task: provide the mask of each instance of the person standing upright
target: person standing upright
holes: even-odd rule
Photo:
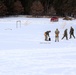
[[[58,29],[56,29],[55,32],[55,42],[58,41],[59,43],[59,33],[60,33]]]
[[[71,40],[72,36],[75,38],[74,34],[74,30],[72,26],[70,29],[69,35],[70,33],[70,38]]]

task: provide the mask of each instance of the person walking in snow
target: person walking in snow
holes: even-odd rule
[[[55,42],[58,41],[59,43],[59,33],[60,33],[58,29],[56,29],[55,32]]]
[[[70,33],[69,31],[70,35],[70,40],[72,37],[72,35],[75,39],[74,32],[74,30],[72,26],[70,29]]]
[[[67,29],[65,29],[62,39],[63,39],[65,36],[67,41],[68,39]]]
[[[50,41],[50,38],[49,33],[52,31],[47,31],[44,33],[45,41]]]

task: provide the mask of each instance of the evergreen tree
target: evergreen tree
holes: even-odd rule
[[[0,16],[3,16],[7,14],[7,8],[1,1],[0,3]]]
[[[4,0],[4,4],[7,6],[8,10],[8,14],[11,15],[13,14],[13,8],[14,2],[17,0]]]
[[[22,14],[24,11],[24,9],[20,1],[18,0],[14,3],[13,9],[13,13],[16,14]]]
[[[25,15],[26,14],[30,14],[30,10],[31,12],[31,14],[37,15],[46,14],[44,15],[49,15],[50,10],[51,12],[52,13],[51,9],[52,10],[51,6],[52,7],[53,7],[56,12],[57,15],[62,15],[60,16],[66,15],[70,15],[75,14],[76,8],[76,0],[0,0],[0,4],[1,3],[7,8],[8,14],[9,15],[18,14],[22,14],[23,11]],[[38,3],[38,2],[40,2],[39,6]],[[3,9],[2,7],[1,11]]]
[[[40,1],[34,1],[31,7],[31,14],[36,15],[42,15],[44,10],[44,8]]]
[[[55,16],[56,14],[56,12],[53,6],[50,6],[47,12],[48,15]]]

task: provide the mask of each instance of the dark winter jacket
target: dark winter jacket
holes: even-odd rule
[[[74,34],[74,30],[71,26],[70,33],[72,36]]]
[[[48,36],[50,35],[48,34],[52,31],[47,31],[44,33]]]
[[[67,36],[67,28],[64,32],[64,36]]]

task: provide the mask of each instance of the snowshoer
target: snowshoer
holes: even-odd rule
[[[47,31],[44,33],[45,39],[45,41],[50,41],[51,39],[49,35],[49,33],[52,31]]]
[[[75,39],[74,32],[74,30],[72,26],[70,29],[70,33],[69,31],[70,35],[70,40],[72,37],[72,35]]]
[[[67,29],[65,29],[62,39],[63,39],[65,36],[67,41],[68,39]]]
[[[59,33],[60,33],[58,29],[56,29],[55,32],[55,42],[58,41],[59,43]]]

